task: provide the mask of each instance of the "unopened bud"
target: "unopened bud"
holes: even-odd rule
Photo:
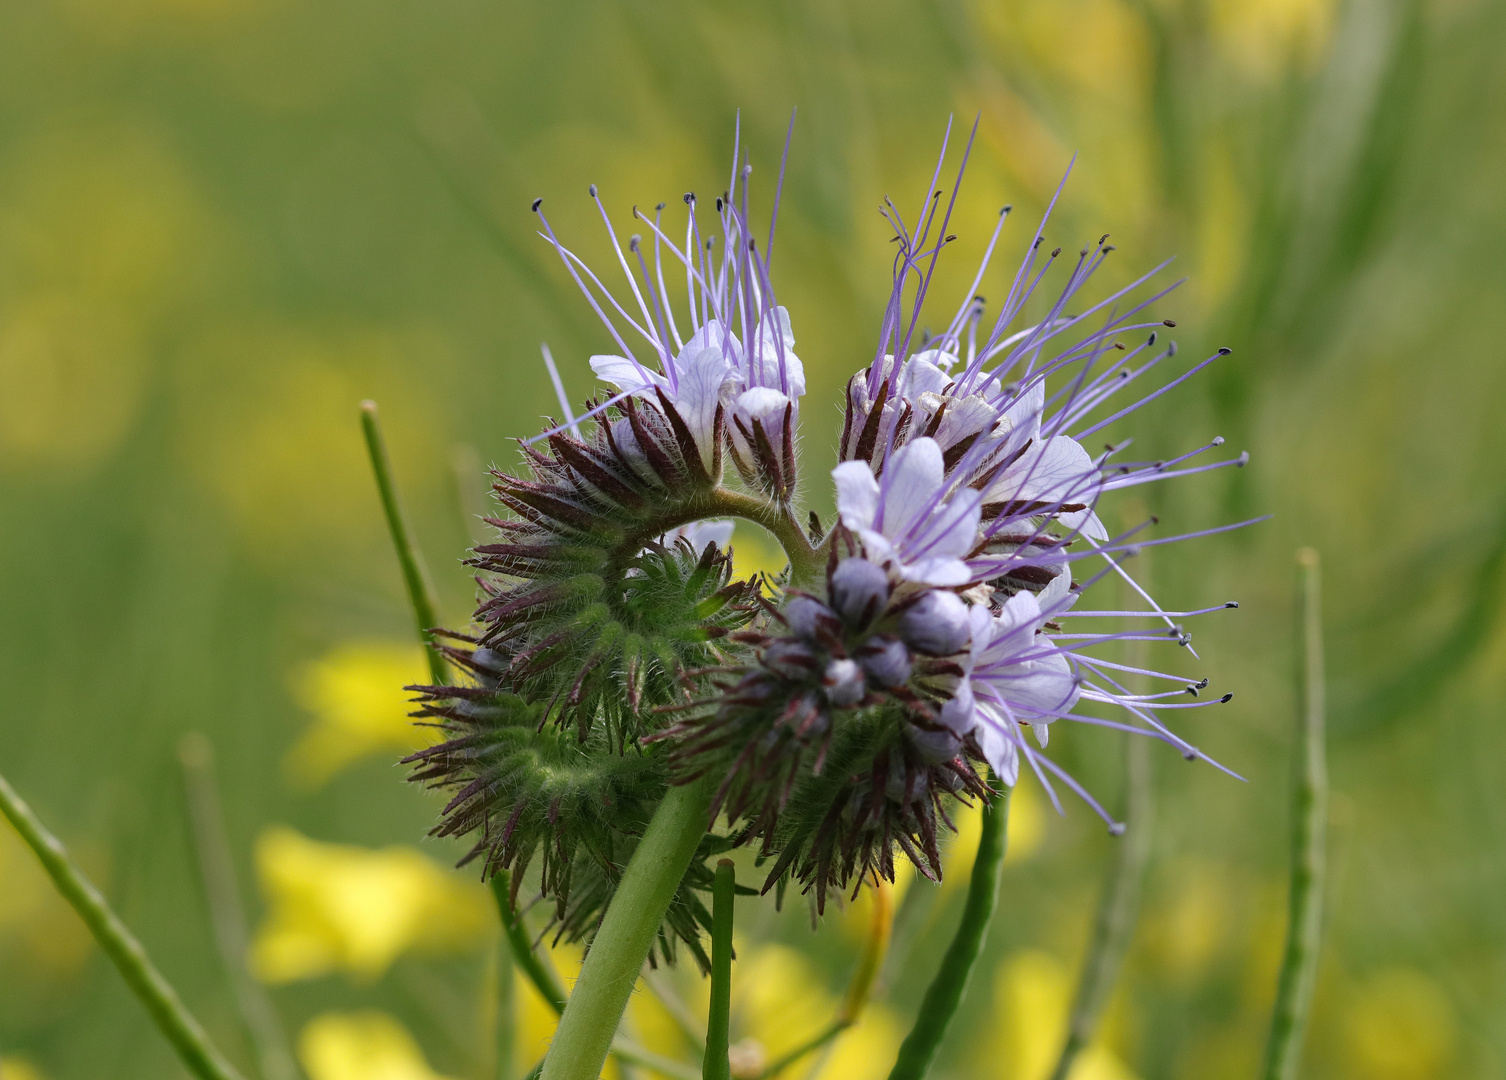
[[[861,626],[875,618],[887,604],[889,590],[887,573],[872,562],[860,558],[849,558],[838,564],[831,576],[830,589],[833,607],[850,626]]]
[[[806,640],[813,640],[822,621],[836,622],[832,612],[818,601],[809,596],[797,595],[786,604],[782,611],[792,633]]]
[[[884,687],[896,687],[908,682],[912,669],[912,664],[908,649],[899,639],[888,637],[872,637],[858,652],[858,661],[875,681]]]
[[[834,659],[827,665],[823,678],[828,700],[834,705],[841,707],[851,706],[861,700],[865,692],[865,682],[863,672],[857,663],[850,659]]]
[[[903,614],[899,631],[907,644],[917,651],[937,656],[951,655],[965,649],[970,639],[969,607],[955,594],[948,591],[934,590],[926,593]]]
[[[905,732],[909,740],[917,751],[922,761],[929,765],[938,765],[954,759],[961,750],[961,738],[950,730],[927,731],[912,725],[906,725]]]

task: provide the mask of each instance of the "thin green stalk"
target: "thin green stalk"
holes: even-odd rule
[[[262,1080],[296,1080],[300,1075],[279,1017],[267,992],[251,975],[246,963],[249,938],[215,778],[213,748],[207,737],[197,732],[185,735],[178,746],[196,855],[216,942],[230,980],[239,1011],[254,1048]]]
[[[1069,1021],[1067,1039],[1050,1080],[1066,1080],[1079,1052],[1091,1042],[1113,989],[1131,939],[1138,913],[1141,888],[1152,845],[1153,805],[1150,768],[1149,741],[1143,737],[1126,734],[1126,833],[1118,839],[1115,857],[1096,916],[1093,937],[1085,961]]]
[[[448,684],[449,675],[431,631],[438,623],[434,593],[421,557],[414,542],[398,495],[386,446],[381,430],[377,404],[367,399],[360,404],[362,425],[369,456],[392,540],[395,548],[416,620],[419,636],[424,645],[432,677],[437,685]]]
[[[704,779],[691,784],[672,787],[658,807],[627,866],[595,936],[544,1063],[543,1080],[597,1080],[630,995],[670,903],[708,826],[711,784]]]
[[[701,1071],[687,1064],[650,1051],[618,1036],[612,1043],[611,1051],[620,1061],[640,1065],[673,1080],[701,1080]],[[540,1061],[525,1075],[524,1080],[539,1080],[547,1058]]]
[[[504,935],[513,961],[531,982],[544,1000],[558,1015],[563,1013],[569,996],[553,967],[534,950],[527,930],[512,904],[510,870],[500,868],[489,881],[504,929]]]
[[[1005,854],[1007,829],[1008,791],[986,801],[982,809],[982,831],[961,921],[939,969],[927,991],[911,1031],[902,1044],[889,1080],[921,1080],[928,1070],[948,1026],[963,997],[971,970],[981,949],[997,900],[999,878]]]
[[[888,950],[895,916],[891,884],[880,880],[873,884],[871,893],[873,908],[869,931],[837,1016],[820,1032],[767,1065],[758,1076],[759,1080],[769,1080],[805,1056],[826,1046],[859,1020],[871,995]]]
[[[724,858],[718,861],[713,882],[712,935],[709,1012],[702,1072],[703,1080],[730,1080],[729,1046],[733,917],[735,893],[735,866],[732,860]]]
[[[201,1080],[243,1080],[240,1073],[228,1063],[170,985],[152,963],[143,948],[80,869],[62,843],[50,833],[4,778],[0,775],[0,809],[32,849],[57,888],[77,912],[157,1026],[177,1052],[188,1071]]]
[[[1295,759],[1296,771],[1288,932],[1263,1073],[1264,1080],[1289,1080],[1296,1076],[1314,987],[1322,937],[1322,912],[1324,900],[1327,798],[1324,703],[1325,696],[1320,599],[1320,568],[1318,552],[1305,547],[1297,552],[1298,572],[1299,708]]]

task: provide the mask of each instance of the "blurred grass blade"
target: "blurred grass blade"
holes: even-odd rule
[[[869,894],[873,907],[867,935],[855,969],[845,993],[840,1011],[832,1023],[812,1038],[792,1049],[768,1065],[758,1076],[760,1080],[774,1077],[803,1057],[828,1045],[861,1018],[886,957],[893,929],[895,914],[892,885],[882,879],[872,881]],[[809,1074],[816,1075],[820,1071],[819,1064]]]
[[[968,977],[980,951],[996,905],[1000,873],[1005,855],[1009,792],[987,800],[982,809],[982,830],[977,854],[973,867],[961,922],[923,1001],[912,1029],[904,1041],[888,1080],[921,1080],[927,1072],[966,989]]]
[[[407,523],[397,491],[385,442],[381,431],[377,405],[373,400],[361,402],[361,421],[370,460],[391,536],[400,565],[421,640],[424,644],[431,674],[436,684],[448,684],[448,672],[431,632],[437,625],[437,608],[432,587]]]
[[[243,1080],[240,1073],[228,1063],[170,985],[152,963],[143,948],[80,869],[62,843],[49,832],[4,777],[0,775],[0,809],[37,856],[59,892],[74,908],[167,1040],[171,1043],[189,1072],[200,1080]]]
[[[299,1075],[283,1025],[266,991],[252,977],[245,963],[250,940],[236,880],[215,777],[213,749],[208,737],[196,732],[184,735],[177,750],[183,773],[190,821],[198,865],[217,946],[230,978],[237,1006],[252,1041],[263,1080],[297,1080]]]
[[[731,859],[723,858],[718,861],[713,882],[712,933],[712,958],[709,1013],[702,1073],[703,1080],[730,1080],[729,1045],[733,916],[735,897],[735,866]]]
[[[489,880],[514,963],[529,979],[544,1000],[557,1015],[562,1014],[568,999],[568,995],[557,973],[533,948],[519,914],[513,907],[511,895],[511,872],[501,868]]]
[[[1126,733],[1126,833],[1116,841],[1117,849],[1096,917],[1094,931],[1069,1020],[1067,1039],[1050,1080],[1066,1080],[1080,1051],[1090,1044],[1116,982],[1135,927],[1144,875],[1152,847],[1154,812],[1149,739]]]
[[[1296,779],[1293,809],[1293,842],[1287,943],[1279,979],[1263,1076],[1267,1080],[1292,1080],[1296,1075],[1312,998],[1321,944],[1325,878],[1327,787],[1324,728],[1324,676],[1321,629],[1319,556],[1316,551],[1305,547],[1297,552],[1298,574],[1299,707],[1295,761]]]

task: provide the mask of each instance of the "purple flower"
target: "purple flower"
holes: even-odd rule
[[[948,495],[941,447],[933,439],[920,437],[896,452],[880,482],[866,461],[840,463],[833,471],[841,522],[861,538],[870,560],[885,564],[901,579],[927,585],[964,585],[974,578],[964,559],[978,543],[982,499],[976,490],[964,489]]]
[[[1047,744],[1050,723],[1070,711],[1080,695],[1077,680],[1063,651],[1039,631],[1045,620],[1035,594],[1020,591],[1011,597],[995,615],[985,604],[971,608],[971,645],[963,676],[940,713],[943,723],[961,737],[972,733],[996,774],[1009,786],[1017,782],[1021,725],[1031,725],[1042,748]]]

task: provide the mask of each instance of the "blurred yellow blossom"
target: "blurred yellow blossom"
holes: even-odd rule
[[[43,1074],[25,1059],[17,1057],[0,1057],[0,1080],[43,1080]]]
[[[58,894],[32,854],[7,821],[0,819],[0,978],[11,968],[24,974],[32,995],[39,995],[42,987],[66,982],[81,971],[93,947],[93,938],[65,900]],[[104,875],[88,849],[79,854],[97,881]]]
[[[396,846],[377,850],[313,841],[284,826],[266,829],[257,840],[255,855],[258,877],[270,910],[252,942],[250,959],[254,973],[265,982],[282,983],[342,971],[362,980],[378,978],[400,954],[410,949],[428,952],[456,951],[472,947],[490,935],[497,920],[484,887],[461,878],[414,849]]]
[[[1228,872],[1212,862],[1188,859],[1173,865],[1165,873],[1164,898],[1146,905],[1140,935],[1141,955],[1154,970],[1175,983],[1189,985],[1204,973],[1225,945],[1235,896]]]
[[[298,1056],[310,1080],[446,1080],[443,1076],[429,1067],[417,1042],[401,1023],[389,1015],[378,1011],[364,1011],[352,1013],[326,1013],[315,1017],[304,1028],[298,1040]]]
[[[1361,984],[1348,1003],[1344,1025],[1350,1060],[1356,1065],[1355,1074],[1371,1080],[1422,1080],[1449,1075],[1457,1038],[1456,1022],[1447,996],[1442,988],[1420,971],[1398,967],[1381,971]]]
[[[413,708],[403,686],[430,681],[429,672],[420,646],[373,641],[344,643],[300,670],[292,685],[297,702],[315,719],[286,757],[285,767],[291,779],[303,785],[316,787],[353,762],[373,753],[405,754],[432,742],[431,729],[417,727],[408,715]]]
[[[1046,1080],[1053,1069],[1064,1042],[1075,980],[1065,963],[1041,950],[1025,950],[1010,957],[997,971],[994,984],[995,1022],[988,1059],[1002,1064],[997,1073],[1018,1080]],[[1136,1074],[1108,1049],[1095,1043],[1084,1050],[1077,1058],[1070,1073],[1070,1080],[1134,1080]]]

